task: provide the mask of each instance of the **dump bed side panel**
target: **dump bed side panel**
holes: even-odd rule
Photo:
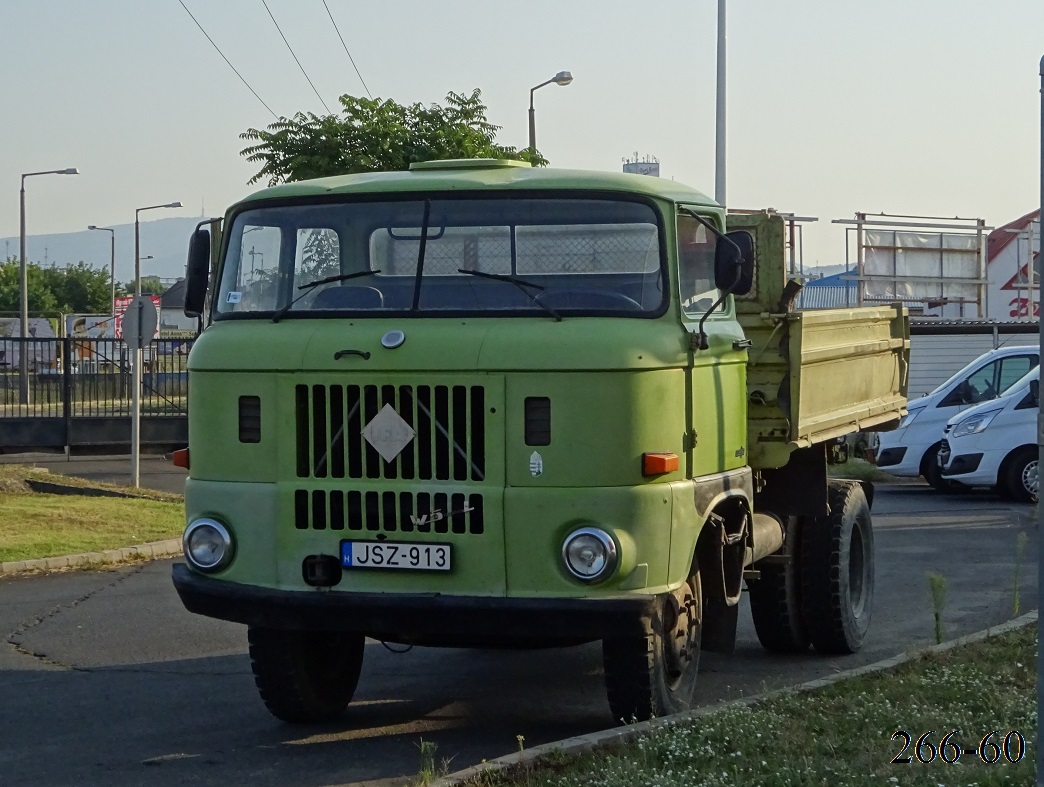
[[[909,328],[906,310],[900,305],[794,312],[788,298],[783,217],[770,212],[729,216],[729,229],[747,229],[755,234],[757,245],[757,270],[755,291],[737,301],[737,310],[746,335],[753,343],[748,356],[748,451],[750,465],[755,468],[783,467],[794,449],[813,445],[856,431],[895,423],[905,412],[909,358]]]

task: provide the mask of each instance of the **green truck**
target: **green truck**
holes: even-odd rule
[[[730,652],[735,646],[740,596],[745,584],[759,640],[771,651],[850,653],[861,647],[870,620],[874,583],[871,485],[827,478],[827,450],[838,438],[863,428],[886,428],[904,415],[909,346],[907,317],[901,305],[808,312],[793,309],[799,285],[786,279],[784,219],[770,211],[730,215],[702,193],[672,181],[637,175],[532,168],[514,160],[455,160],[413,163],[409,171],[349,175],[281,185],[255,193],[228,209],[217,241],[202,224],[190,240],[186,310],[208,320],[189,357],[189,446],[187,452],[185,563],[173,566],[173,584],[191,612],[246,624],[256,686],[270,712],[289,723],[331,719],[351,702],[368,638],[402,645],[533,648],[601,641],[609,706],[615,720],[643,719],[686,710],[695,702],[700,651]]]

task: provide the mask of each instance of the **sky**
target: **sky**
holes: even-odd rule
[[[1040,60],[1044,52],[1044,3],[1039,0],[876,0],[872,3],[847,0],[729,0],[727,15],[727,202],[731,208],[771,208],[820,219],[804,231],[805,265],[844,263],[846,234],[831,219],[851,219],[856,211],[985,219],[988,225],[1000,225],[1039,206]],[[30,235],[133,222],[135,208],[180,200],[186,208],[142,213],[142,220],[178,215],[215,215],[258,187],[247,185],[257,168],[240,157],[242,131],[274,122],[276,115],[325,111],[260,0],[182,1],[263,101],[256,98],[215,50],[178,0],[0,0],[0,28],[7,31],[0,94],[7,109],[0,148],[0,237],[18,236],[20,174],[76,166],[81,175],[27,178],[27,231]],[[564,69],[575,76],[570,86],[548,85],[535,93],[538,148],[556,167],[619,171],[625,158],[656,157],[662,174],[713,195],[715,171],[716,0],[647,4],[620,0],[373,2],[326,0],[370,94],[404,103],[443,103],[447,93],[480,89],[502,144],[526,146],[529,89]],[[325,104],[336,111],[340,94],[367,94],[320,0],[267,0],[268,6]],[[108,259],[105,233],[94,233],[98,248],[83,258]]]

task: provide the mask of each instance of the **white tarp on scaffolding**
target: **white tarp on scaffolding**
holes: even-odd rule
[[[56,335],[53,327],[47,318],[32,317],[28,318],[29,340],[29,366],[32,371],[45,370],[55,367],[56,346],[54,341],[31,341],[36,339],[45,340],[53,340]],[[21,336],[21,323],[19,318],[0,318],[0,373],[20,368]]]
[[[939,233],[867,229],[864,236],[863,269],[865,299],[879,300],[977,302],[978,285],[969,280],[981,280],[981,239],[974,233]]]

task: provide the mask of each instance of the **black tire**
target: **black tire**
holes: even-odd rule
[[[805,628],[816,651],[829,654],[849,654],[857,652],[863,643],[870,622],[874,589],[874,550],[872,525],[869,506],[861,486],[856,482],[833,479],[829,482],[828,498],[830,513],[825,516],[805,519],[799,542],[800,605]]]
[[[808,649],[810,640],[801,616],[800,599],[800,580],[798,568],[799,549],[797,543],[800,530],[800,523],[797,517],[788,517],[786,538],[782,554],[791,558],[786,564],[774,564],[757,567],[761,575],[759,579],[747,582],[748,593],[753,621],[758,638],[763,647],[770,652],[789,653],[799,653]]]
[[[1038,449],[1034,447],[1025,447],[1018,450],[1007,463],[1003,481],[1004,488],[1008,495],[1019,502],[1033,502],[1038,499],[1039,489],[1039,462]]]
[[[603,640],[603,660],[608,701],[614,718],[619,723],[642,721],[688,710],[694,703],[698,672],[702,626],[702,598],[698,571],[694,570],[688,581],[676,592],[658,597],[654,613],[641,619],[636,635]]]
[[[362,634],[320,631],[295,631],[248,627],[249,652],[256,685],[268,710],[280,720],[291,723],[304,723],[328,721],[338,717],[351,701],[357,685],[363,660],[364,638]]]
[[[927,450],[921,464],[921,474],[932,488],[941,492],[958,492],[965,488],[963,484],[943,477],[936,457],[941,446],[938,442]]]

